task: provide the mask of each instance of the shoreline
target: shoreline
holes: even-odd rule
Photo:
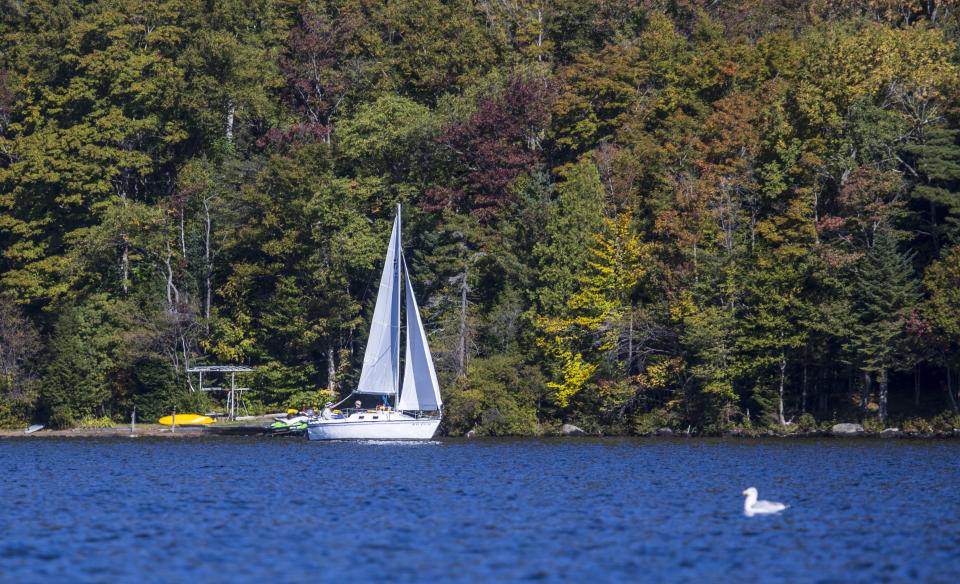
[[[214,434],[198,427],[178,427],[174,433],[169,427],[158,424],[138,424],[135,431],[131,432],[130,427],[98,428],[84,428],[55,430],[45,429],[26,435],[23,430],[0,430],[0,439],[17,438],[27,439],[32,438],[61,438],[122,437],[126,438],[147,437],[182,438],[192,438]]]
[[[929,433],[911,432],[865,432],[853,434],[839,434],[826,431],[783,433],[748,433],[728,432],[722,435],[699,435],[680,432],[663,433],[659,432],[642,435],[614,434],[581,434],[575,435],[553,434],[544,435],[490,436],[438,436],[439,439],[448,438],[470,440],[496,438],[562,438],[574,440],[588,438],[611,438],[615,439],[630,438],[655,439],[731,439],[760,440],[775,439],[779,440],[820,438],[882,440],[941,440],[960,439],[960,429],[955,429],[951,432],[933,432]],[[237,433],[221,432],[209,427],[177,427],[176,431],[158,424],[138,424],[134,433],[129,427],[69,429],[61,430],[41,430],[28,435],[21,430],[0,430],[0,439],[105,438],[144,438],[190,439],[212,437],[236,437]],[[271,438],[275,437],[254,432],[255,427],[247,426],[250,431],[247,436]],[[222,426],[218,429],[232,428],[230,426]]]

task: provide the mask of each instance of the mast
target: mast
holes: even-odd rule
[[[400,315],[401,299],[401,292],[402,286],[400,285],[402,248],[401,244],[402,238],[401,205],[398,201],[397,208],[396,253],[394,259],[394,270],[396,286],[395,287],[396,292],[394,300],[396,308],[396,314]],[[394,410],[398,411],[400,395],[400,337],[401,325],[399,317],[394,326],[395,367],[394,392]]]

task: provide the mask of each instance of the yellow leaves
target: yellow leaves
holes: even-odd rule
[[[673,385],[677,375],[684,367],[683,360],[679,357],[673,357],[648,364],[644,372],[636,376],[637,382],[646,389],[651,390],[662,390],[670,388]]]
[[[691,290],[683,290],[676,301],[670,304],[669,311],[671,319],[675,322],[681,322],[691,317],[699,311],[695,301]]]
[[[549,355],[560,363],[560,382],[547,382],[547,387],[553,390],[555,395],[555,400],[559,407],[564,408],[568,406],[570,399],[580,391],[597,370],[598,366],[585,361],[581,353],[575,352],[569,348],[569,337],[556,337],[550,340],[539,338],[536,343]]]
[[[605,231],[594,235],[594,245],[590,250],[596,260],[590,263],[590,274],[580,279],[581,288],[567,300],[565,314],[538,318],[537,325],[543,336],[538,337],[537,343],[556,364],[558,380],[548,385],[556,392],[558,404],[565,408],[570,397],[576,394],[598,369],[601,356],[612,354],[616,355],[627,318],[633,309],[631,298],[640,281],[647,273],[647,263],[651,255],[648,246],[642,243],[632,228],[632,218],[628,212],[611,219],[604,219]]]
[[[601,295],[622,302],[638,284],[648,271],[645,261],[649,261],[651,254],[649,245],[642,244],[632,229],[632,215],[628,212],[619,214],[615,219],[604,218],[606,233],[594,235],[595,244],[591,251],[597,260],[590,263],[594,275],[584,280],[587,290],[593,290],[592,294],[596,297]]]
[[[804,36],[803,43],[807,46],[805,62],[799,69],[795,97],[801,112],[813,122],[839,128],[848,108],[858,101],[878,99],[895,86],[919,99],[936,99],[957,83],[958,71],[949,58],[953,47],[940,30],[920,25],[897,29],[878,23],[862,23],[856,26],[838,26],[825,31],[815,31]]]

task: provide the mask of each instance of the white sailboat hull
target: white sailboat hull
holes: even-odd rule
[[[413,418],[408,416],[398,419],[358,420],[353,419],[341,420],[318,420],[310,423],[308,427],[308,436],[310,440],[428,440],[432,439],[440,423],[440,418]]]

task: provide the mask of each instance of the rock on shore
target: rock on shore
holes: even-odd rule
[[[831,427],[831,434],[835,436],[855,436],[864,434],[864,429],[861,424],[849,423],[840,423]]]
[[[583,436],[587,433],[577,426],[572,424],[563,424],[561,428],[561,434],[565,436]]]

